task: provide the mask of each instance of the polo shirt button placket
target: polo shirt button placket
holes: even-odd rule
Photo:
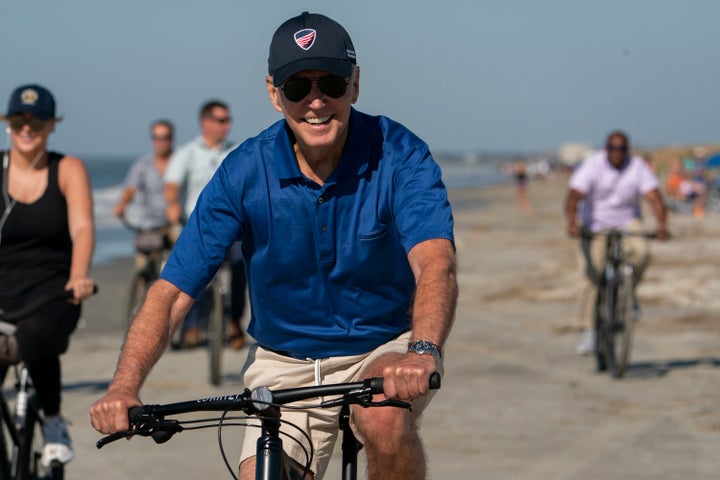
[[[319,197],[317,201],[318,205],[322,205],[325,201],[324,197]],[[320,230],[322,233],[326,233],[327,231],[327,225],[321,225]]]

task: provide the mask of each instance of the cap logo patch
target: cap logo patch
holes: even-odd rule
[[[22,103],[26,105],[33,105],[38,101],[39,96],[36,90],[32,89],[26,89],[20,95]]]
[[[312,29],[304,29],[295,33],[294,36],[295,43],[301,48],[306,51],[310,49],[313,45],[316,38],[316,30]]]

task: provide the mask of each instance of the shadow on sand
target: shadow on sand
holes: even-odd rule
[[[634,363],[628,366],[625,376],[628,378],[662,377],[675,370],[691,368],[704,365],[716,368],[720,367],[720,358],[712,357],[703,357],[695,359],[679,359],[651,361],[640,362]]]
[[[77,382],[63,383],[62,387],[62,391],[65,392],[84,390],[90,392],[104,392],[108,389],[110,382],[109,380],[99,380],[97,381],[85,381]]]

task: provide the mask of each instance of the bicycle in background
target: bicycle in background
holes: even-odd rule
[[[131,278],[125,316],[127,329],[129,327],[143,303],[150,285],[159,278],[160,273],[170,253],[175,236],[170,225],[152,229],[142,229],[132,224],[124,215],[119,218],[125,227],[135,233],[135,249],[140,258],[137,262]],[[225,260],[204,292],[203,300],[205,304],[201,343],[207,347],[209,356],[209,380],[212,385],[220,385],[222,368],[222,351],[224,347],[226,330],[225,326],[229,319],[231,276],[229,260]],[[183,348],[183,329],[179,327],[171,341],[171,348],[177,350]]]
[[[64,464],[55,461],[47,468],[42,465],[41,459],[43,446],[42,426],[44,418],[26,366],[14,358],[11,362],[15,375],[14,394],[14,405],[8,400],[4,388],[0,394],[0,478],[10,480],[62,480],[64,476]],[[73,298],[73,292],[63,290],[40,298],[20,309],[13,312],[5,312],[0,309],[0,335],[5,336],[3,340],[6,347],[6,353],[11,351],[9,346],[14,340],[16,326],[12,322],[17,321],[54,300]],[[96,286],[93,293],[97,292]]]
[[[120,219],[124,227],[135,233],[134,245],[136,252],[136,265],[131,277],[125,313],[125,323],[128,328],[144,301],[147,291],[152,283],[159,278],[159,275],[172,247],[170,227],[166,226],[152,229],[143,229],[132,224],[124,215]]]
[[[625,373],[629,362],[633,341],[634,329],[639,305],[634,292],[633,268],[625,259],[623,248],[623,237],[640,236],[647,238],[655,238],[655,234],[646,232],[632,232],[613,229],[596,234],[586,231],[582,232],[583,237],[590,239],[596,236],[606,237],[606,261],[597,288],[594,322],[596,347],[595,351],[598,371],[609,371],[616,378],[621,378]]]
[[[129,412],[130,429],[103,437],[97,443],[97,449],[119,439],[134,436],[151,436],[156,443],[165,443],[176,433],[186,430],[217,427],[219,448],[226,466],[232,478],[237,480],[235,470],[227,459],[222,442],[222,429],[226,426],[259,426],[248,422],[253,417],[259,420],[262,434],[257,443],[255,480],[299,480],[307,477],[313,453],[309,437],[300,439],[289,436],[289,440],[308,445],[304,468],[299,466],[282,452],[281,423],[286,423],[301,431],[291,423],[282,421],[280,407],[287,404],[289,408],[314,408],[291,405],[295,402],[321,397],[319,406],[324,408],[341,407],[340,420],[340,429],[342,433],[342,480],[353,480],[357,478],[357,454],[362,447],[352,432],[349,420],[350,405],[359,405],[363,407],[381,407],[390,406],[409,409],[410,403],[394,400],[372,401],[372,395],[383,393],[383,378],[372,378],[362,381],[273,391],[263,386],[234,395],[227,395],[163,405],[147,405],[131,408]],[[180,420],[167,417],[195,412],[206,412],[211,411],[222,412],[218,417]],[[430,389],[440,389],[440,376],[435,372],[430,378]],[[244,411],[247,416],[228,416],[229,411]]]

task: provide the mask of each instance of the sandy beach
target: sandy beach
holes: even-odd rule
[[[575,318],[579,279],[575,243],[564,235],[562,212],[567,177],[561,175],[528,184],[532,213],[521,213],[516,206],[513,184],[450,192],[455,211],[459,269],[460,299],[455,326],[446,350],[446,372],[442,388],[426,414],[422,427],[432,478],[437,479],[669,479],[717,479],[720,466],[720,277],[717,273],[720,262],[720,215],[711,213],[702,220],[676,214],[670,217],[671,242],[653,244],[654,261],[639,292],[644,315],[638,326],[632,364],[626,378],[618,381],[595,372],[593,358],[576,356],[574,349],[579,332]],[[162,446],[145,439],[135,439],[95,450],[94,442],[100,437],[89,427],[88,406],[102,394],[111,377],[122,340],[122,312],[132,260],[126,259],[92,269],[101,292],[85,304],[83,322],[64,358],[64,414],[71,419],[77,457],[67,468],[69,478],[139,479],[144,478],[228,478],[216,446],[216,430],[183,433]],[[243,390],[238,375],[246,352],[224,351],[224,385],[215,389],[207,383],[207,354],[203,350],[167,352],[149,378],[141,397],[148,403],[172,402]],[[224,432],[225,448],[231,452],[240,443],[242,428]],[[326,478],[339,478],[337,461]]]

